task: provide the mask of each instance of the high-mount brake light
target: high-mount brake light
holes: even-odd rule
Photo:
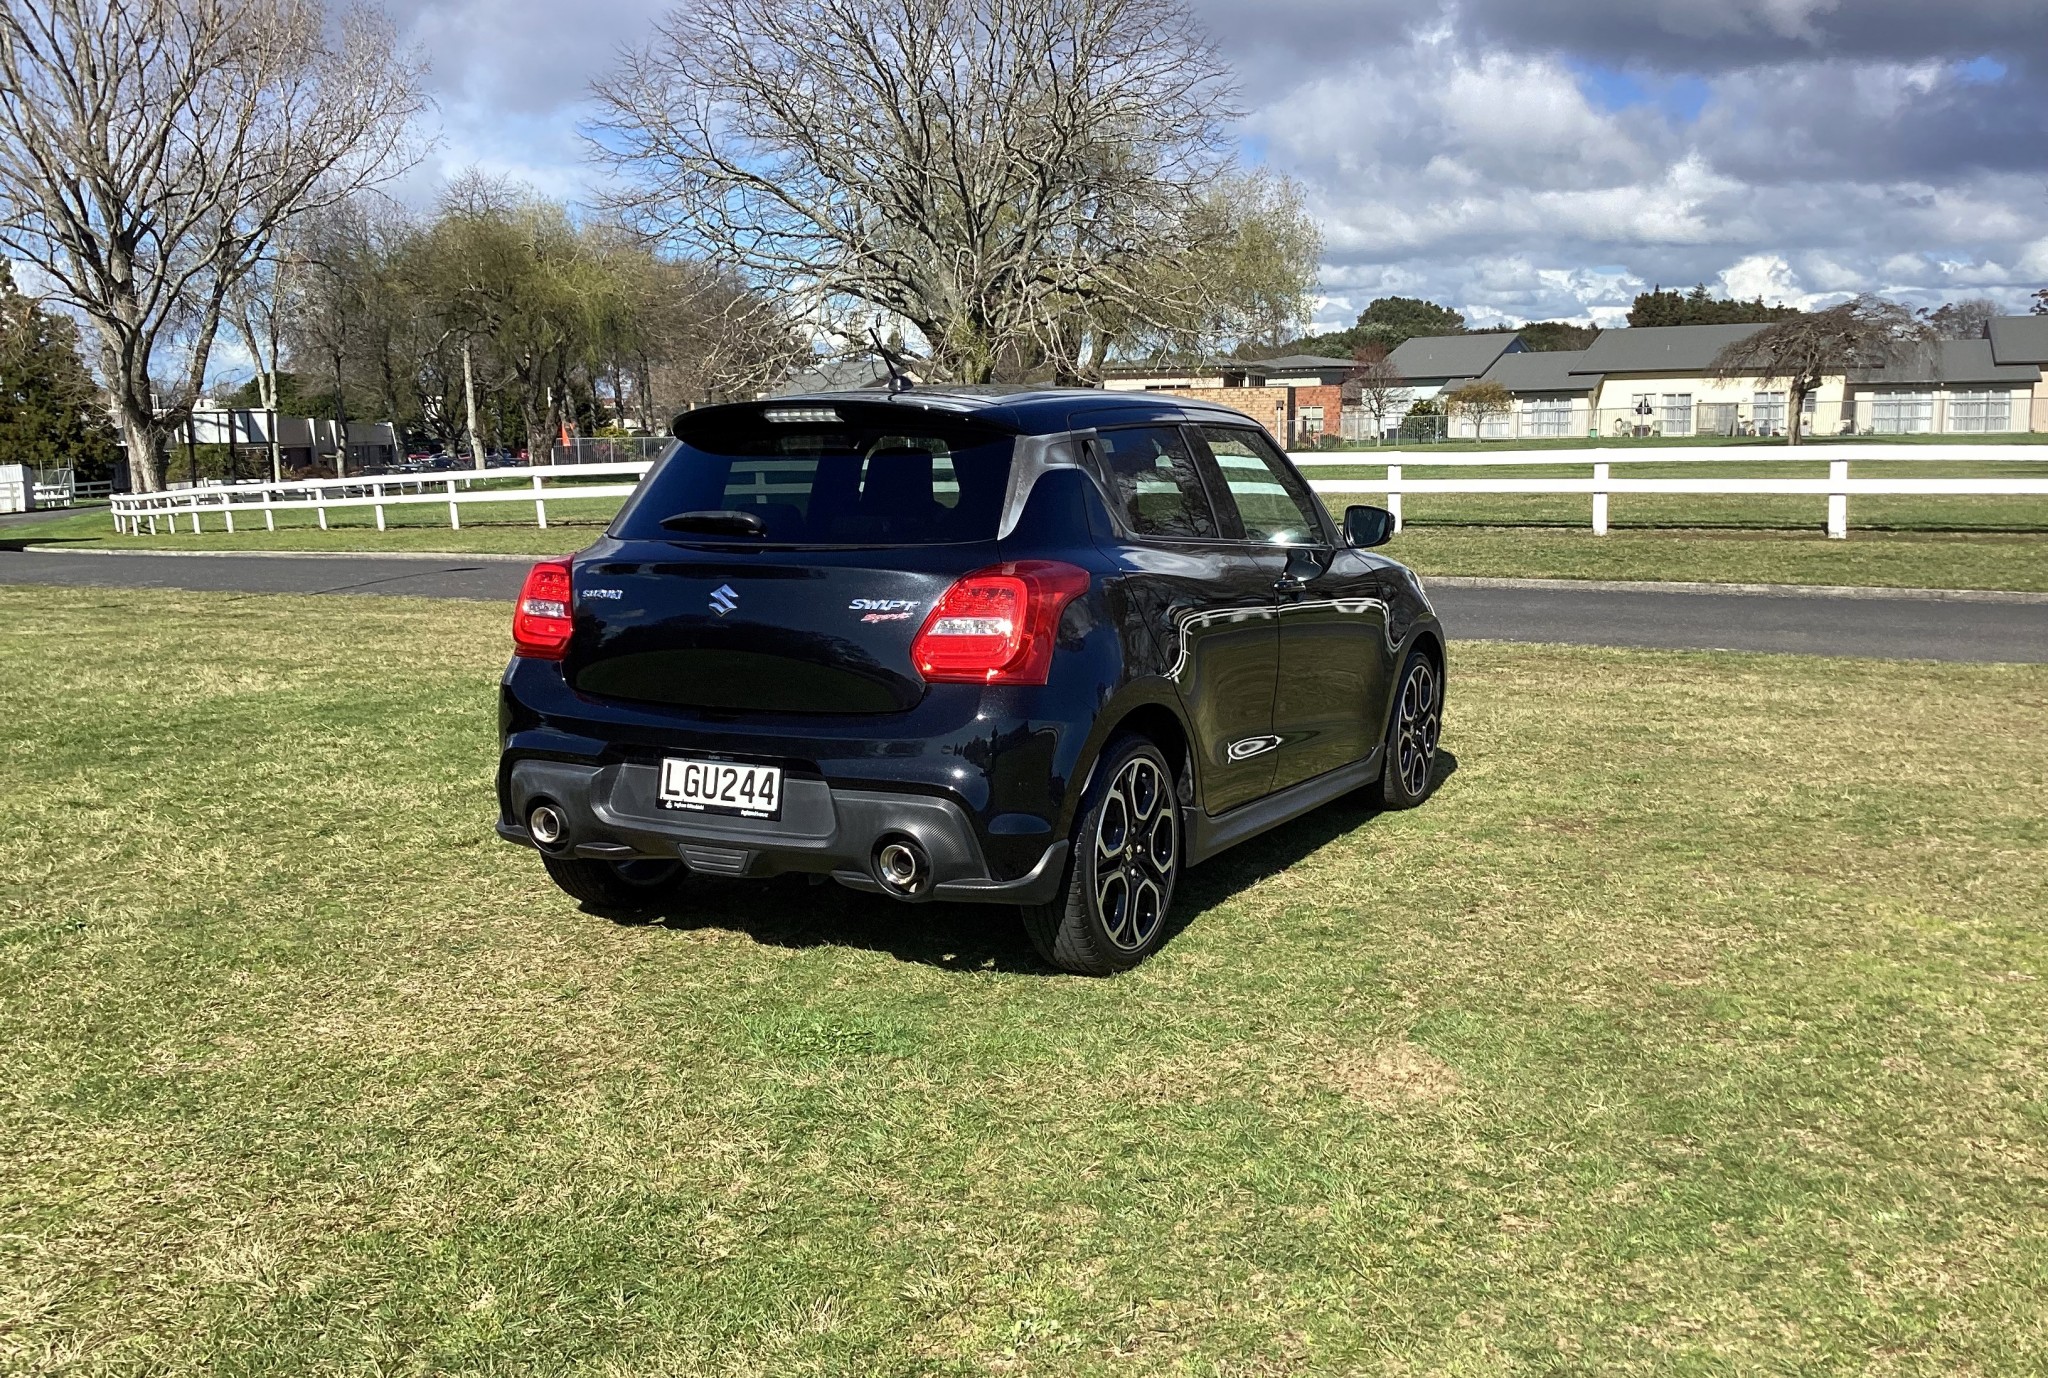
[[[515,610],[513,625],[514,653],[519,657],[559,661],[565,657],[572,630],[571,612],[572,590],[570,562],[566,559],[539,562],[534,565],[525,580]]]
[[[781,407],[763,409],[762,418],[770,424],[838,424],[842,419],[838,411],[830,407]]]
[[[928,682],[1043,685],[1047,682],[1060,619],[1066,605],[1089,588],[1091,575],[1080,567],[1053,561],[1018,561],[996,565],[961,577],[939,600],[912,643],[911,658],[918,673]]]

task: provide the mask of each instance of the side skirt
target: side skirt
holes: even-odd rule
[[[1189,865],[1199,864],[1225,850],[1376,781],[1380,774],[1384,743],[1363,760],[1298,783],[1283,790],[1237,808],[1216,819],[1194,810],[1189,830]]]

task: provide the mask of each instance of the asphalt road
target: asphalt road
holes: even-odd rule
[[[1683,649],[1704,649],[1975,662],[2048,662],[2048,600],[2004,601],[1898,596],[1838,596],[1768,592],[1709,592],[1438,579],[1428,581],[1430,595],[1452,638]],[[514,598],[529,562],[522,558],[54,554],[0,550],[0,584],[183,588],[192,590],[313,594],[387,594],[505,601]]]

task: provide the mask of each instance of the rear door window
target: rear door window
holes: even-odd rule
[[[730,537],[703,538],[677,534],[661,526],[664,519],[684,512],[739,510],[761,519],[769,543],[811,545],[919,545],[994,540],[1009,481],[1012,438],[990,428],[951,424],[906,426],[898,416],[863,425],[858,420],[778,422],[765,419],[771,411],[732,418],[679,442],[615,521],[611,533],[622,539],[730,541]]]
[[[1199,472],[1179,427],[1142,427],[1102,430],[1094,441],[1104,475],[1125,525],[1136,535],[1171,539],[1215,539],[1219,534],[1217,521]]]

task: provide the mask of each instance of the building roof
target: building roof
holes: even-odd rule
[[[1995,361],[2000,364],[2048,364],[2048,315],[1994,317],[1989,324],[1989,342]]]
[[[888,386],[889,374],[885,365],[872,354],[819,358],[809,366],[793,374],[768,395],[787,396],[822,391],[830,391]]]
[[[1310,355],[1289,355],[1276,358],[1248,362],[1243,366],[1252,371],[1268,374],[1278,373],[1327,371],[1334,369],[1349,370],[1357,365],[1353,359]]]
[[[1883,368],[1852,370],[1848,377],[1853,383],[1880,385],[1910,385],[1925,384],[1956,385],[1988,384],[2031,385],[2041,380],[2041,368],[2034,363],[1999,363],[1994,357],[1993,341],[1981,339],[1937,341],[1932,349],[1912,359]]]
[[[1502,355],[1484,375],[1485,381],[1498,383],[1516,393],[1559,392],[1585,393],[1597,388],[1602,380],[1600,375],[1577,371],[1585,351],[1525,351]]]
[[[1663,373],[1703,374],[1711,370],[1721,350],[1765,328],[1760,324],[1728,324],[1604,329],[1581,356],[1573,371],[1592,374]]]
[[[1404,379],[1419,381],[1438,378],[1446,380],[1476,378],[1486,373],[1503,354],[1524,349],[1517,332],[1411,337],[1391,353],[1389,361]]]

